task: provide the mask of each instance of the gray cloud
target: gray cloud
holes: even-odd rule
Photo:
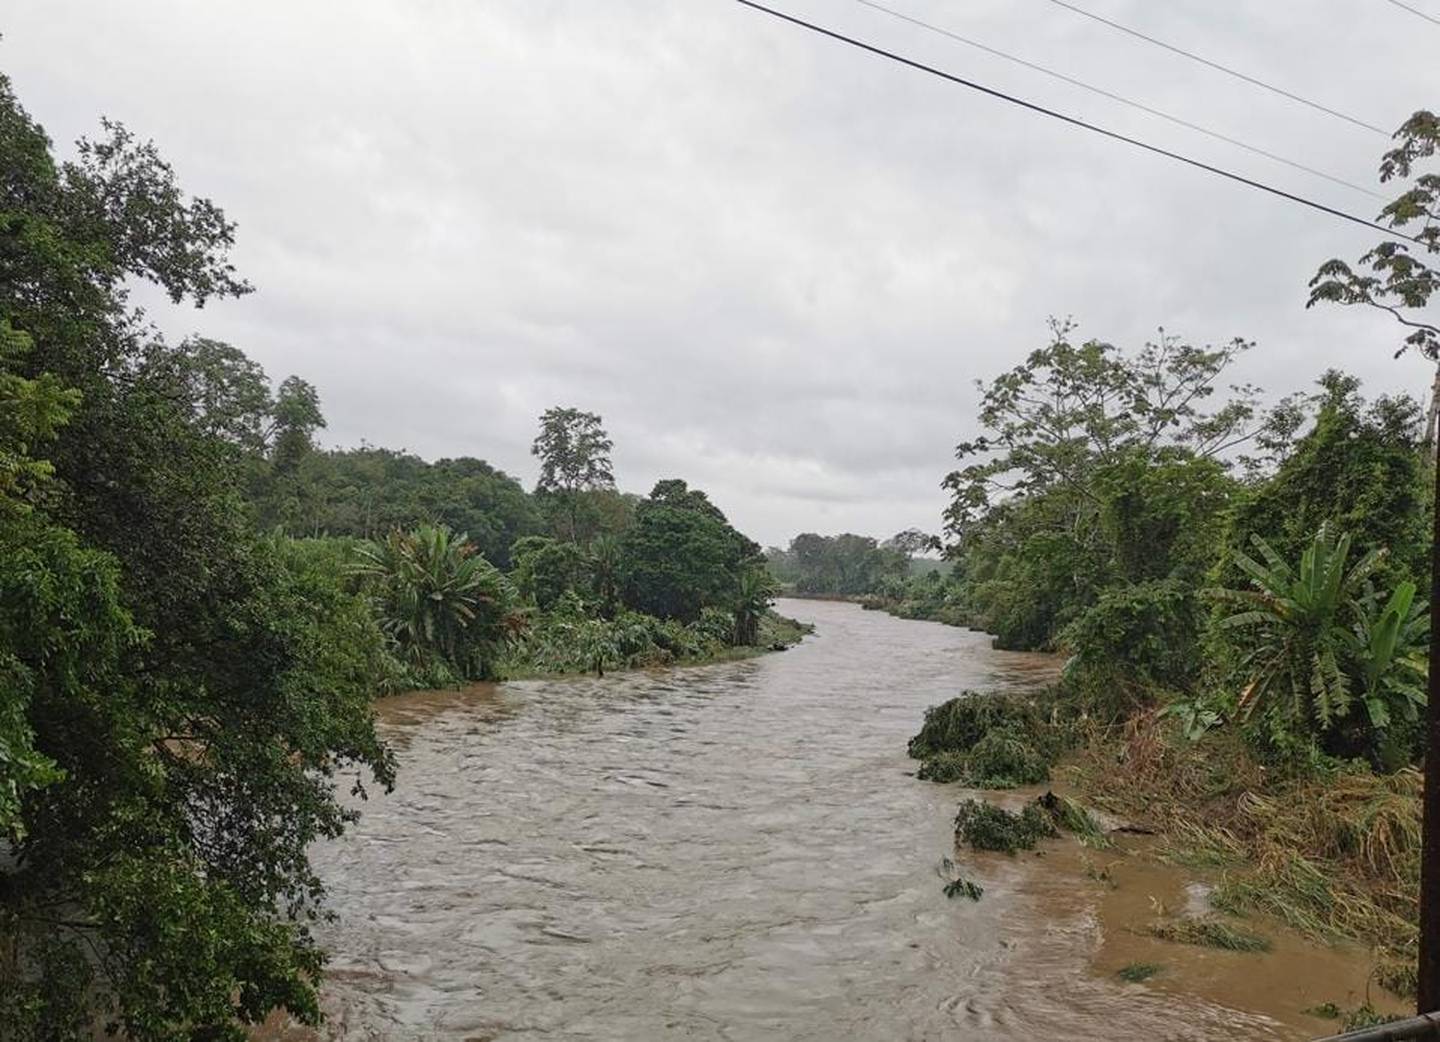
[[[197,313],[153,303],[156,320],[176,337],[197,329],[240,345],[277,377],[298,372],[321,387],[333,442],[399,445],[428,456],[476,454],[532,481],[528,445],[538,412],[559,401],[603,412],[614,437],[621,485],[642,492],[658,477],[680,475],[707,489],[743,529],[770,543],[804,529],[890,532],[913,524],[937,528],[951,445],[973,431],[974,381],[1014,364],[1042,340],[1047,315],[1075,315],[1086,334],[1136,346],[1161,326],[1197,341],[1258,340],[1236,376],[1283,394],[1335,364],[1362,374],[1371,390],[1425,389],[1429,376],[1419,360],[1390,360],[1394,332],[1374,316],[1303,309],[1305,282],[1320,259],[1361,252],[1367,233],[990,101],[765,19],[725,0],[521,0],[339,3],[11,0],[0,55],[24,102],[63,147],[108,113],[158,141],[191,190],[216,198],[241,225],[236,260],[259,292]],[[1379,0],[1241,0],[1229,5],[1086,0],[1093,8],[1388,126],[1434,104],[1431,28]],[[893,0],[906,11],[1367,184],[1384,142],[1119,36],[1041,0]],[[1143,116],[841,0],[787,0],[786,8],[1018,94],[1369,215],[1376,202]]]

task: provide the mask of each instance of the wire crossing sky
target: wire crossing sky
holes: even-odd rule
[[[1399,0],[1386,0],[1391,4],[1416,16],[1427,21],[1440,26],[1440,19],[1424,12],[1419,9]]]
[[[1198,124],[1027,60],[956,33],[948,29],[916,18],[872,0],[855,0],[860,4],[931,32],[935,33],[1053,78],[1130,107],[1279,163],[1375,198],[1384,198],[1381,194],[1363,186]]]
[[[1387,137],[1389,132],[1377,125],[1344,113],[1200,55],[1101,16],[1064,0],[1047,0],[1051,3],[1123,33],[1285,98],[1353,125]]]
[[[1122,142],[1360,226],[1381,232],[1390,237],[1421,243],[1422,240],[1311,199],[1117,132],[1112,131],[969,80],[794,16],[752,0],[733,0],[740,4],[802,28],[898,63],[1085,130]]]

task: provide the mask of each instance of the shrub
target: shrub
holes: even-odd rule
[[[1044,716],[1034,703],[1014,696],[969,692],[927,710],[921,731],[909,741],[908,755],[924,760],[917,777],[938,782],[961,781],[974,787],[995,789],[1042,782],[1049,778],[1049,764],[1061,750],[1063,731]]]
[[[1153,702],[1159,692],[1187,691],[1200,671],[1199,640],[1200,616],[1193,586],[1168,578],[1109,589],[1063,633],[1062,642],[1074,653],[1066,668],[1066,679],[1088,712],[1106,721],[1120,720],[1139,707]]]
[[[962,877],[958,877],[944,886],[944,893],[947,898],[953,898],[962,896],[974,901],[979,901],[984,892],[981,886]]]
[[[917,778],[940,783],[947,783],[965,780],[969,777],[969,758],[966,753],[944,752],[923,761],[917,773]]]

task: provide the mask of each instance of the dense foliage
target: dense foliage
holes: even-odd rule
[[[370,702],[381,670],[382,638],[366,606],[322,561],[254,533],[238,491],[248,480],[247,454],[286,450],[289,413],[245,383],[214,376],[239,360],[196,341],[174,348],[158,338],[127,303],[127,284],[144,279],[194,304],[247,291],[226,261],[234,230],[213,203],[185,198],[154,148],[109,122],[100,141],[82,143],[75,163],[56,164],[47,139],[0,80],[0,465],[0,932],[0,1018],[10,1038],[88,1038],[92,1019],[140,1039],[233,1038],[277,1005],[312,1022],[318,1014],[313,983],[324,959],[304,922],[316,912],[321,890],[304,854],[312,839],[338,834],[353,815],[334,798],[338,775],[357,787],[366,774],[388,785],[392,767],[372,728]]]
[[[143,280],[196,305],[250,291],[227,261],[235,229],[209,200],[186,198],[156,150],[115,123],[63,164],[0,77],[0,1023],[6,1040],[64,1042],[103,1031],[149,1042],[236,1039],[277,1008],[315,1024],[324,954],[310,929],[325,896],[306,854],[313,840],[339,835],[358,813],[336,790],[392,784],[394,763],[374,731],[371,701],[383,691],[496,677],[504,671],[574,671],[669,663],[794,642],[801,632],[774,615],[759,552],[698,489],[663,480],[645,500],[615,491],[601,418],[569,408],[546,412],[536,444],[542,480],[533,494],[479,459],[424,460],[387,449],[321,450],[314,438],[325,425],[317,388],[292,375],[274,386],[259,365],[234,346],[199,336],[167,344],[127,301],[128,287]]]
[[[804,533],[796,536],[785,549],[770,547],[765,552],[767,567],[777,581],[804,595],[856,596],[903,589],[905,580],[911,575],[925,570],[918,555],[939,547],[938,538],[909,528],[882,542],[873,538],[848,533],[832,536]]]

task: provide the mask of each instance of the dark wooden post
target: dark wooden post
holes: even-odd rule
[[[1431,631],[1429,650],[1428,703],[1426,711],[1426,741],[1424,763],[1423,828],[1420,906],[1418,985],[1417,1003],[1419,1014],[1440,1010],[1440,436],[1430,446],[1435,452],[1437,487],[1432,506],[1432,546],[1430,608]]]

